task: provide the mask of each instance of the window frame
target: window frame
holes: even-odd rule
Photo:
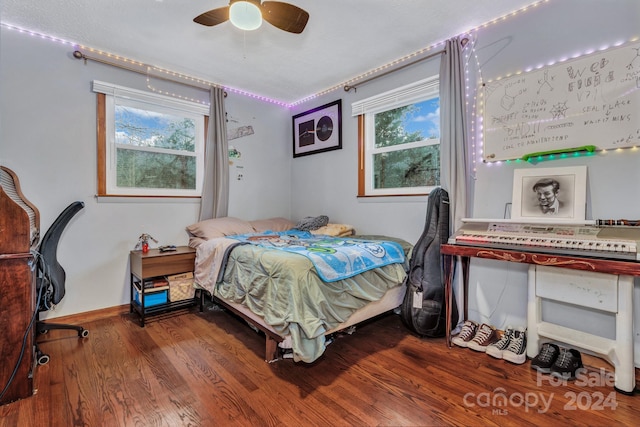
[[[97,195],[101,197],[161,197],[184,198],[201,198],[204,170],[204,159],[206,135],[208,120],[208,106],[156,94],[149,93],[98,81],[93,81],[93,90],[97,96],[97,168],[98,176]],[[117,148],[115,138],[115,111],[116,99],[122,100],[121,104],[135,104],[137,109],[141,106],[149,106],[149,110],[174,114],[193,119],[196,123],[196,131],[195,150],[193,155],[196,159],[196,188],[191,190],[185,189],[143,188],[139,187],[129,188],[116,187],[115,182],[116,176],[115,172],[116,168],[115,152]]]
[[[390,151],[396,151],[425,146],[440,144],[441,138],[434,139],[428,138],[421,141],[409,143],[397,149],[389,147],[375,148],[375,114],[418,103],[439,97],[439,76],[436,75],[426,79],[379,94],[352,104],[352,115],[357,116],[358,122],[358,197],[413,196],[421,196],[428,195],[431,190],[437,186],[403,187],[379,189],[373,188],[374,178],[373,161],[375,154]]]

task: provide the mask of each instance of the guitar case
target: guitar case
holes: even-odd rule
[[[412,332],[425,337],[441,337],[445,336],[446,320],[445,289],[444,282],[443,263],[439,245],[447,242],[449,235],[449,197],[447,191],[439,187],[429,193],[425,227],[422,234],[414,246],[409,265],[409,271],[405,281],[407,289],[401,308],[401,317],[403,322]],[[458,311],[454,296],[452,303],[451,317],[452,325],[456,325],[458,318]]]

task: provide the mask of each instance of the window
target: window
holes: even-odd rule
[[[440,182],[440,127],[439,104],[439,81],[436,76],[422,81],[357,102],[352,104],[352,115],[359,116],[359,175],[358,196],[386,196],[426,194]]]
[[[92,89],[98,93],[98,195],[121,196],[184,196],[199,197],[201,193],[204,160],[205,118],[208,108],[197,104],[95,81]]]

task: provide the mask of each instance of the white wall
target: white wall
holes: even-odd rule
[[[423,229],[426,206],[426,198],[398,202],[391,199],[357,199],[357,122],[349,116],[352,102],[431,75],[438,72],[439,58],[377,79],[349,93],[335,92],[297,108],[296,113],[339,98],[343,99],[343,150],[293,159],[293,199],[292,212],[297,216],[327,214],[333,219],[353,223],[360,232],[390,234],[415,242]],[[477,31],[475,48],[481,72],[476,71],[475,58],[471,61],[471,76],[480,76],[486,81],[535,66],[640,36],[640,2],[633,0],[556,0]],[[625,150],[591,157],[544,162],[537,165],[521,164],[484,164],[479,160],[475,175],[473,216],[477,218],[503,218],[506,203],[511,202],[514,168],[556,167],[588,165],[588,218],[640,218],[640,151]],[[469,291],[469,318],[504,328],[508,325],[526,325],[527,265],[481,260],[472,260]],[[614,337],[614,323],[612,317],[598,312],[578,310],[567,305],[545,303],[543,309],[545,318],[579,329],[609,337]],[[640,365],[640,316],[635,317],[636,365]],[[637,313],[640,304],[640,290],[636,279],[634,299]],[[598,141],[580,141],[576,146],[594,143]]]
[[[85,202],[85,207],[70,223],[59,241],[58,260],[67,272],[66,296],[54,311],[47,312],[45,317],[55,317],[124,304],[129,302],[129,285],[128,255],[142,232],[149,233],[163,244],[185,244],[189,242],[184,227],[198,220],[199,201],[171,200],[134,200],[96,201],[96,96],[91,91],[91,80],[101,80],[146,91],[146,76],[133,73],[90,61],[86,64],[71,57],[72,47],[2,28],[0,41],[0,163],[17,172],[24,195],[39,209],[41,216],[41,233],[45,232],[61,211],[70,203],[77,200]],[[290,148],[285,142],[290,139],[286,127],[288,112],[281,107],[230,94],[226,101],[228,115],[244,125],[252,125],[255,134],[231,141],[243,155],[230,168],[230,215],[251,219],[279,216],[290,217]],[[207,100],[208,93],[175,84],[174,90],[182,95]],[[237,181],[238,170],[244,178]],[[168,85],[156,80],[155,85]]]
[[[241,154],[240,159],[232,159],[232,163],[229,167],[230,177],[230,200],[229,215],[248,220],[281,216],[291,219],[291,152],[290,135],[286,126],[280,123],[286,123],[289,118],[289,112],[284,108],[237,95],[229,94],[226,104],[229,128],[239,125],[250,125],[255,134],[229,141],[230,146],[235,147]]]
[[[483,78],[489,80],[535,65],[549,63],[564,57],[599,49],[603,46],[640,37],[640,3],[632,0],[605,1],[572,1],[552,1],[532,11],[479,32],[477,50]],[[587,186],[587,219],[640,218],[640,190],[637,184],[640,179],[640,151],[629,149],[595,156],[542,162],[536,165],[524,164],[478,165],[475,188],[474,218],[502,218],[505,204],[511,201],[513,174],[514,168],[536,168],[586,165],[588,169]],[[472,263],[469,299],[470,317],[476,320],[489,322],[499,327],[514,324],[524,325],[526,321],[526,267],[515,264],[486,261]],[[547,302],[543,306],[543,316],[547,319],[580,330],[615,339],[615,324],[613,316],[592,310],[586,311],[567,304]],[[640,316],[635,316],[635,364],[640,367]],[[636,313],[640,305],[640,288],[636,279],[634,295]],[[592,144],[598,145],[598,141],[579,141],[575,145]]]
[[[441,57],[437,56],[432,59],[362,85],[353,90],[346,92],[341,89],[323,96],[294,109],[292,115],[308,110],[338,99],[342,99],[342,149],[300,157],[293,159],[292,174],[292,213],[294,217],[316,216],[322,214],[327,214],[332,222],[347,223],[353,225],[358,233],[391,235],[403,238],[412,243],[416,242],[424,227],[426,214],[427,196],[389,197],[357,197],[358,149],[358,133],[357,118],[351,116],[351,104],[356,101],[438,74]]]
[[[68,273],[68,294],[54,316],[69,314],[127,303],[128,299],[128,254],[141,232],[148,232],[163,243],[186,244],[185,226],[197,219],[198,203],[158,202],[97,203],[94,197],[96,185],[95,96],[90,91],[90,81],[96,79],[141,89],[147,87],[144,77],[90,62],[86,66],[70,56],[72,48],[2,28],[0,44],[0,162],[18,172],[24,193],[41,210],[41,228],[44,232],[62,209],[73,200],[83,200],[87,207],[70,224],[60,242],[59,258]],[[255,135],[230,142],[242,152],[242,158],[230,166],[231,192],[230,215],[251,219],[272,216],[285,216],[295,220],[305,216],[327,214],[333,222],[352,223],[360,233],[391,234],[415,243],[423,229],[427,202],[426,197],[357,199],[357,123],[350,115],[351,102],[436,74],[440,63],[437,58],[375,80],[348,93],[338,90],[290,110],[231,94],[226,102],[230,118],[254,126]],[[476,50],[485,81],[542,63],[640,35],[640,3],[635,0],[553,0],[529,11],[477,31]],[[639,153],[628,150],[621,154],[614,152],[593,157],[550,162],[531,167],[555,167],[587,164],[589,218],[636,218],[640,217]],[[526,267],[516,264],[474,260],[471,270],[470,291],[470,317],[502,328],[509,324],[524,324],[526,316]],[[292,159],[292,115],[337,99],[343,99],[343,149]],[[499,218],[510,200],[514,165],[485,165],[479,162],[475,176],[474,217]],[[568,306],[552,307],[545,310],[565,322],[601,329],[604,334],[611,334],[611,319],[600,314],[575,314]],[[640,356],[640,316],[636,316],[636,364]],[[636,283],[634,302],[640,307],[640,292]]]

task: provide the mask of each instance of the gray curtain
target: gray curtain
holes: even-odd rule
[[[441,167],[441,185],[449,194],[450,204],[449,231],[450,235],[462,225],[461,218],[469,217],[468,188],[469,171],[467,149],[468,145],[465,88],[465,83],[461,39],[457,37],[447,41],[445,51],[442,55],[440,69],[440,112],[441,136],[440,145]],[[454,293],[459,307],[463,307],[463,299],[461,275],[456,274],[453,283]],[[464,320],[464,310],[459,310],[459,316],[458,323]]]
[[[227,136],[226,117],[224,103],[224,89],[211,86],[210,91],[210,110],[205,148],[204,180],[199,217],[199,221],[213,218],[228,216],[229,182],[228,143]]]
[[[466,110],[465,87],[461,40],[459,37],[446,41],[445,51],[442,55],[440,69],[440,110],[441,138],[440,145],[441,167],[441,186],[449,193],[450,203],[450,234],[462,225],[461,219],[469,216],[467,195],[468,173],[468,144]]]

